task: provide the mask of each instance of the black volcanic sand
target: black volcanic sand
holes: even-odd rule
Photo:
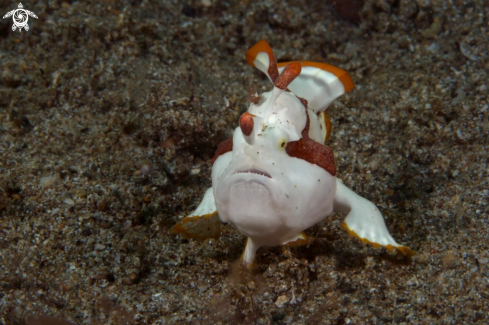
[[[489,2],[483,0],[463,1],[410,0],[291,1],[221,1],[217,0],[173,1],[138,1],[63,2],[51,0],[22,3],[40,18],[29,18],[30,31],[12,32],[12,18],[0,20],[0,324],[215,324],[488,324],[489,306],[488,198],[489,194],[488,139]],[[349,71],[357,87],[328,108],[334,130],[328,144],[334,151],[339,176],[348,187],[379,205],[393,238],[417,252],[412,259],[363,245],[339,227],[345,215],[333,215],[305,232],[316,240],[308,247],[259,249],[256,269],[244,274],[236,263],[244,247],[245,238],[230,226],[223,226],[221,239],[202,242],[171,235],[170,228],[194,209],[210,184],[211,160],[218,143],[230,136],[247,104],[250,85],[261,92],[272,87],[263,75],[245,62],[244,52],[261,38],[270,43],[279,61],[299,59],[327,62]],[[17,2],[1,1],[1,15],[17,8]]]

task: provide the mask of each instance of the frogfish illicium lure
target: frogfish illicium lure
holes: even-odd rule
[[[248,239],[241,259],[247,267],[252,265],[258,248],[264,246],[297,245],[307,244],[310,240],[303,231],[321,221],[333,212],[348,213],[341,226],[351,235],[376,247],[385,247],[391,251],[396,250],[406,255],[412,255],[410,248],[398,244],[389,233],[379,209],[371,202],[348,189],[336,176],[336,168],[332,149],[325,145],[331,129],[325,110],[335,99],[354,88],[351,78],[345,71],[327,64],[305,61],[277,63],[269,45],[263,39],[245,53],[248,63],[265,73],[273,84],[273,89],[262,94],[239,119],[239,126],[234,130],[233,137],[220,144],[212,161],[212,187],[207,190],[202,201],[196,210],[173,227],[173,232],[181,234],[187,238],[219,237],[219,222],[230,223]]]

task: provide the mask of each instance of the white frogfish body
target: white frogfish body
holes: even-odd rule
[[[255,115],[253,132],[249,136],[245,136],[240,127],[235,129],[233,137],[233,150],[220,156],[215,162],[212,174],[212,180],[217,210],[222,222],[231,222],[240,232],[265,246],[283,245],[296,238],[299,233],[317,223],[332,212],[336,183],[336,179],[325,170],[304,160],[289,156],[286,151],[287,142],[299,140],[307,121],[305,108],[293,93],[275,90],[265,96],[262,104],[251,106],[248,112]],[[270,99],[275,91],[278,95],[274,102],[270,104]]]
[[[342,225],[351,235],[375,246],[383,246],[391,250],[396,249],[405,254],[412,254],[408,247],[397,244],[388,232],[381,214],[374,204],[351,191],[336,179],[336,169],[332,150],[324,144],[330,131],[329,121],[324,111],[334,99],[354,87],[350,77],[344,71],[326,64],[305,61],[277,64],[271,49],[265,41],[260,41],[247,52],[248,62],[265,73],[274,84],[273,90],[263,93],[258,103],[252,103],[246,113],[242,115],[232,137],[220,144],[213,160],[212,176],[212,187],[208,189],[199,207],[189,216],[178,223],[173,230],[189,238],[204,238],[199,231],[202,220],[210,219],[217,214],[221,222],[233,224],[248,239],[242,259],[244,264],[251,266],[258,248],[262,246],[275,246],[289,244],[305,244],[310,241],[303,231],[324,219],[335,210],[348,213]]]

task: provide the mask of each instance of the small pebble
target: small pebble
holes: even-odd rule
[[[66,198],[62,201],[65,203],[69,205],[73,205],[76,203],[70,198]]]
[[[455,263],[456,255],[450,251],[443,256],[441,261],[442,263],[443,268],[446,269],[453,267]]]
[[[282,295],[278,297],[275,303],[276,306],[280,308],[282,308],[284,304],[286,304],[289,300],[286,295]]]
[[[376,171],[379,167],[380,164],[378,160],[372,160],[370,164],[370,168],[372,172]]]
[[[78,191],[77,195],[78,195],[79,198],[85,198],[87,197],[87,193],[86,191],[82,189],[83,190]]]
[[[57,176],[45,176],[40,179],[40,183],[39,185],[44,188],[49,187],[53,185],[57,182],[58,178]]]
[[[442,27],[441,22],[437,19],[435,19],[431,25],[426,29],[421,31],[421,35],[425,38],[432,39],[436,37],[441,30]]]
[[[105,249],[105,245],[100,244],[96,244],[95,247],[96,250],[101,251]]]
[[[146,175],[144,176],[148,176],[154,171],[154,167],[153,164],[149,161],[143,161],[140,166],[140,170],[141,174]]]

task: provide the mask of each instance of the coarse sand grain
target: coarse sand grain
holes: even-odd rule
[[[254,1],[245,0],[133,1],[50,1],[23,1],[24,8],[34,12],[39,19],[29,18],[29,31],[12,31],[12,17],[0,21],[0,324],[489,324],[489,242],[488,237],[489,155],[488,79],[489,64],[489,1],[436,0]],[[219,142],[229,137],[250,100],[271,87],[263,74],[246,64],[244,52],[262,38],[271,45],[279,62],[298,59],[331,63],[349,72],[357,88],[337,100],[328,110],[333,130],[328,145],[334,150],[338,176],[350,188],[378,205],[394,238],[417,252],[411,259],[363,245],[340,228],[344,215],[333,215],[305,232],[315,240],[308,247],[259,249],[256,269],[244,273],[237,263],[246,239],[230,226],[223,226],[220,240],[186,240],[169,232],[172,226],[196,207],[210,183],[211,160]],[[1,16],[17,8],[17,2],[0,1]]]

